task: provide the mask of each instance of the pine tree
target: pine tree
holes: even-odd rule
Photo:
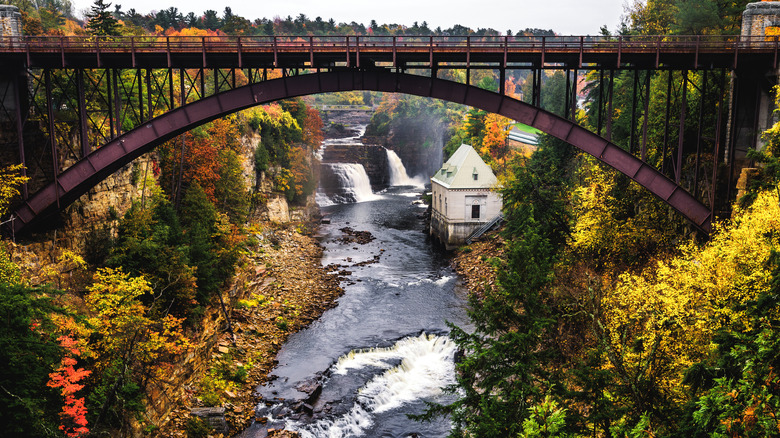
[[[88,32],[93,35],[98,36],[115,36],[120,35],[120,24],[109,9],[111,7],[111,3],[104,3],[103,0],[95,0],[95,1],[91,8],[91,11],[87,16],[89,20],[86,26]]]

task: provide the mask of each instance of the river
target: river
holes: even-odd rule
[[[307,328],[291,336],[277,355],[278,365],[272,373],[276,378],[258,390],[265,402],[258,406],[258,416],[263,417],[266,424],[257,423],[240,435],[247,438],[265,436],[268,428],[285,428],[298,431],[305,437],[444,437],[452,427],[446,418],[424,423],[413,421],[406,415],[423,413],[426,402],[447,402],[452,395],[441,392],[441,388],[454,382],[455,345],[448,337],[447,321],[467,327],[466,292],[440,249],[433,246],[422,231],[424,206],[413,203],[423,190],[421,179],[408,178],[397,161],[392,167],[396,173],[390,179],[395,185],[377,194],[366,188],[367,179],[361,165],[334,165],[344,178],[343,196],[318,194],[322,212],[330,221],[319,229],[324,251],[322,265],[342,271],[344,293],[336,306]],[[369,232],[372,238],[355,241],[356,232]]]

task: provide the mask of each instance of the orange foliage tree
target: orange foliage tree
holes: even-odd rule
[[[83,397],[76,398],[75,394],[85,386],[78,383],[92,373],[82,368],[74,368],[77,362],[75,358],[81,354],[76,341],[69,335],[63,335],[57,339],[65,352],[61,360],[61,364],[54,372],[49,374],[50,379],[46,386],[54,388],[61,388],[61,395],[65,398],[63,407],[60,415],[62,423],[59,427],[68,438],[75,438],[84,436],[90,432],[87,426],[88,422],[86,417],[87,411]]]
[[[323,140],[323,123],[318,110],[307,106],[302,128],[303,141],[309,146],[317,149]]]
[[[507,142],[509,119],[493,113],[488,113],[485,118],[485,122],[484,135],[480,152],[482,156],[486,157],[488,156],[497,162],[504,158],[507,153]]]
[[[220,151],[225,150],[239,151],[239,132],[231,116],[217,120],[188,132],[183,135],[165,143],[158,148],[161,159],[162,174],[161,179],[161,185],[166,188],[171,199],[180,196],[180,179],[188,184],[197,183],[202,187],[211,202],[216,203],[215,188],[221,177],[220,172],[223,164],[220,158]]]

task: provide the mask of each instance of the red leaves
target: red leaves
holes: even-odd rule
[[[49,374],[50,380],[46,385],[53,388],[61,388],[61,394],[65,397],[61,415],[62,424],[58,427],[70,438],[78,438],[89,433],[86,416],[87,410],[84,404],[84,397],[77,398],[73,395],[85,386],[77,383],[91,374],[91,372],[82,368],[75,369],[77,361],[73,356],[80,356],[80,351],[77,347],[77,342],[68,335],[64,335],[57,339],[66,351],[66,355],[62,358],[60,367],[54,372]]]

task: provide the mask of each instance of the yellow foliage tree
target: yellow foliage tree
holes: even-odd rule
[[[168,315],[158,321],[149,317],[149,309],[139,301],[139,297],[152,292],[149,283],[142,277],[132,277],[118,269],[102,268],[95,274],[93,284],[89,286],[85,301],[89,316],[86,321],[88,337],[81,329],[81,344],[85,356],[93,359],[93,376],[100,378],[93,385],[103,388],[104,397],[98,410],[97,425],[117,406],[122,406],[122,389],[131,383],[142,389],[149,379],[161,379],[172,366],[172,358],[189,348],[189,341],[183,334],[181,324],[183,320]]]
[[[745,210],[735,212],[733,222],[720,228],[709,243],[702,248],[692,242],[681,245],[679,255],[636,274],[624,273],[602,298],[602,339],[610,367],[626,385],[637,391],[650,386],[670,401],[681,402],[687,397],[682,382],[685,371],[693,364],[702,361],[712,350],[712,337],[719,328],[740,323],[744,315],[732,309],[769,291],[771,276],[767,262],[772,250],[780,244],[780,207],[775,190],[761,192],[752,206]],[[636,404],[641,410],[643,394],[636,392]]]

